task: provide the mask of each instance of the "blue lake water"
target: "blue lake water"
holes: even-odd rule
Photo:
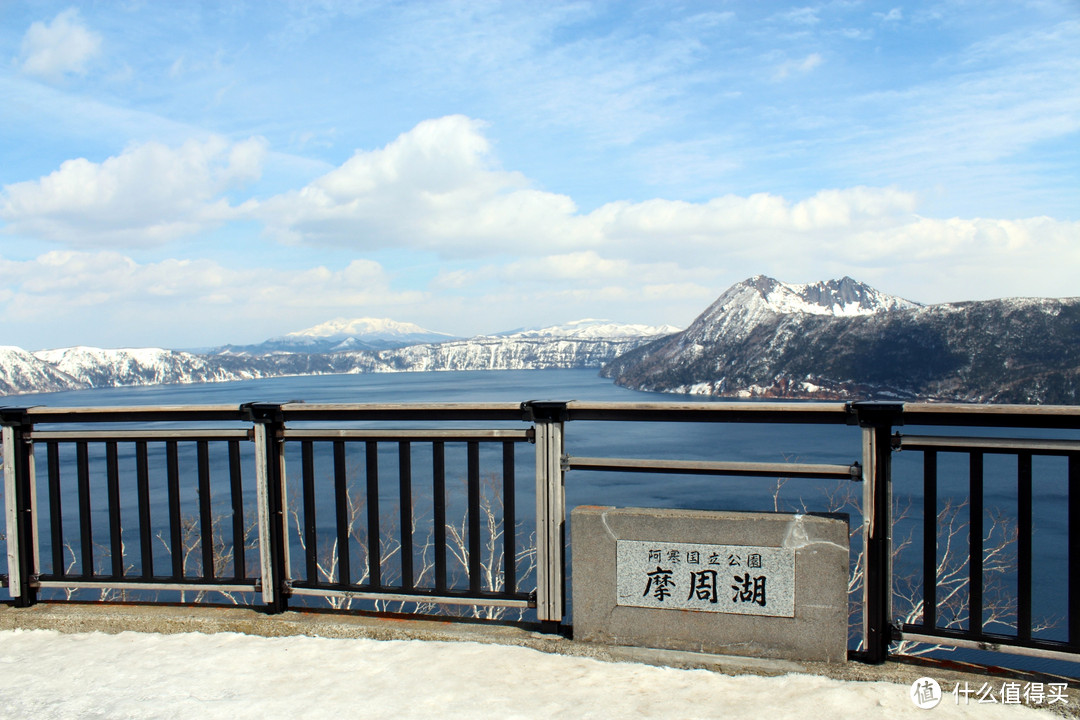
[[[546,400],[685,402],[687,397],[630,391],[598,376],[595,370],[550,370],[542,371],[452,372],[287,377],[216,384],[103,389],[1,398],[1,405],[93,406],[238,404],[255,401],[276,402],[420,403]],[[574,422],[566,424],[566,452],[572,456],[592,456],[778,462],[788,461],[848,465],[861,459],[860,430],[849,426],[800,426],[752,424]],[[734,510],[782,510],[839,511],[851,513],[853,528],[859,521],[854,501],[862,486],[848,481],[790,480],[673,475],[570,471],[566,481],[567,511],[580,504]],[[1065,468],[1062,458],[1036,458],[1035,549],[1038,557],[1033,580],[1037,589],[1035,615],[1060,616],[1065,606],[1063,583],[1056,579],[1068,564]],[[921,460],[917,453],[895,455],[894,491],[899,511],[910,510],[896,527],[895,536],[914,540],[895,560],[898,583],[916,574],[920,558]],[[987,458],[986,492],[987,520],[1016,514],[1015,460]],[[967,491],[967,458],[942,456],[939,502],[961,502]],[[137,515],[135,483],[127,476],[121,482],[123,515]],[[531,452],[518,449],[519,488],[531,484]],[[78,516],[74,501],[64,507],[64,532],[77,528]],[[1059,664],[1024,659],[1010,664],[1058,671]],[[398,501],[391,481],[381,499],[389,510]],[[331,512],[319,516],[320,532],[333,535]],[[133,466],[134,451],[121,446],[121,469]],[[1043,636],[1061,638],[1066,624],[1061,620]],[[165,503],[165,487],[156,486],[151,499],[157,504]],[[95,514],[106,512],[102,494],[93,501]],[[185,487],[184,503],[195,504],[195,489]],[[532,514],[525,497],[518,508],[524,519]],[[380,457],[380,467],[393,468],[394,456]],[[300,464],[297,451],[286,456],[293,469]],[[48,554],[48,528],[43,528],[43,556]],[[414,469],[422,478],[425,461],[421,456]],[[325,458],[319,461],[319,474],[327,474]],[[958,525],[967,521],[962,510],[955,515]],[[418,490],[417,504],[423,510],[423,492]],[[137,546],[137,538],[125,538],[126,545]],[[226,460],[217,454],[211,461],[222,465]],[[982,659],[968,652],[957,656]],[[1074,438],[1076,433],[1055,433]]]

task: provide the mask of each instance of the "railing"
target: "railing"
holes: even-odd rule
[[[653,403],[531,402],[427,405],[324,405],[297,403],[173,408],[1,408],[8,570],[3,580],[16,605],[32,605],[42,590],[132,592],[151,602],[160,591],[250,597],[251,604],[273,613],[313,597],[341,607],[354,600],[423,610],[438,605],[531,609],[544,629],[557,630],[565,620],[565,477],[568,472],[658,473],[758,478],[810,478],[838,483],[862,482],[858,536],[862,660],[881,662],[895,641],[978,647],[1074,659],[1080,651],[1080,456],[1080,409],[871,403]],[[587,433],[590,423],[768,424],[790,428],[861,426],[861,455],[840,463],[762,462],[662,457],[644,447],[641,457],[566,454],[566,432]],[[1068,521],[1064,639],[1041,636],[1032,611],[1035,575],[1033,503],[1043,482],[1038,457],[1065,458]],[[985,484],[982,459],[989,454],[1016,458],[1016,567],[1003,576],[1017,588],[1012,631],[983,623]],[[893,565],[904,544],[893,540],[894,528],[907,520],[894,514],[894,453],[922,457],[920,599],[921,611],[898,623],[893,613]],[[970,528],[948,552],[964,552],[968,568],[961,593],[950,586],[950,601],[963,600],[968,623],[943,617],[945,580],[940,571],[939,457],[969,457],[964,499]],[[1039,437],[1012,438],[893,433],[909,426],[1012,429]],[[535,446],[531,459],[519,449],[528,442]],[[783,458],[784,441],[778,430],[777,453]]]
[[[922,537],[921,569],[923,592],[922,616],[899,626],[893,633],[895,640],[957,646],[1041,657],[1077,660],[1080,643],[1080,440],[1063,438],[971,437],[936,434],[909,434],[905,431],[891,438],[894,451],[921,453]],[[1045,587],[1044,593],[1063,587],[1066,595],[1065,627],[1059,628],[1061,639],[1037,638],[1033,597],[1036,587],[1033,574],[1038,567],[1033,550],[1037,526],[1033,512],[1034,502],[1056,482],[1064,486],[1067,529],[1063,537],[1068,564],[1048,570],[1054,573],[1056,588]],[[1077,408],[971,408],[964,406],[910,406],[894,419],[907,425],[958,428],[1008,427],[1013,428],[1071,429],[1077,427]],[[947,570],[939,559],[942,541],[950,540],[950,531],[941,520],[939,461],[949,456],[961,461],[955,470],[961,472],[966,458],[966,484],[968,532],[967,569],[958,583],[967,590],[957,599],[961,617],[942,618],[943,595],[950,595],[957,582],[941,587]],[[999,462],[996,484],[1015,497],[1015,511],[1006,518],[1015,525],[1015,574],[995,559],[1004,546],[992,539],[985,522],[999,522],[985,500],[991,481],[986,465],[991,458]],[[1005,570],[1015,588],[1015,608],[1009,607],[1008,618],[994,617],[986,597],[991,575]],[[1032,463],[1039,458],[1060,458],[1061,463],[1035,476]],[[997,546],[987,548],[988,539]],[[967,619],[962,627],[955,621]]]
[[[447,423],[521,423],[524,412],[519,404],[464,404],[415,407],[252,403],[238,407],[138,408],[2,408],[8,571],[1,579],[17,605],[31,605],[43,590],[64,592],[63,600],[92,589],[111,599],[176,600],[178,593],[235,601],[240,594],[270,613],[287,609],[290,598],[331,598],[338,608],[357,600],[433,605],[466,605],[536,610],[540,623],[561,622],[561,571],[553,581],[548,575],[563,562],[562,547],[519,548],[519,495],[532,495],[517,479],[515,445],[535,441],[543,420],[525,428],[446,427]],[[465,458],[460,530],[447,542],[458,518],[449,516],[446,458],[459,450]],[[518,588],[527,579],[518,562],[523,553],[536,558],[549,587],[559,587],[558,597]],[[386,468],[380,473],[380,458],[390,450],[396,460],[396,522],[385,519]],[[432,508],[429,537],[416,544],[412,534],[419,519],[413,496],[426,498]],[[440,422],[439,429],[357,428],[357,422],[415,420]],[[491,461],[489,446],[498,454],[490,483],[482,483],[482,460]],[[298,492],[289,495],[287,466],[299,469]],[[423,456],[427,478],[414,478],[413,459]],[[328,463],[329,493],[315,466]],[[320,547],[329,521],[333,550]],[[540,472],[537,482],[550,484],[554,479]],[[461,566],[456,574],[448,565],[448,556]],[[332,428],[315,426],[327,420],[339,424]]]

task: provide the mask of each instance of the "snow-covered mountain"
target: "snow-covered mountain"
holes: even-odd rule
[[[637,324],[620,324],[605,320],[586,319],[537,329],[517,330],[490,336],[479,336],[463,340],[412,346],[379,352],[375,355],[382,366],[374,371],[420,371],[579,368],[601,367],[604,363],[657,337],[679,331],[673,326],[655,327]]]
[[[641,390],[734,397],[861,399],[874,397],[931,400],[1074,404],[1080,402],[1080,299],[1010,299],[925,306],[885,295],[850,278],[811,285],[789,285],[758,275],[728,289],[683,332],[647,344],[612,361],[601,372],[622,385]]]
[[[340,334],[361,330],[361,337],[369,339],[380,333],[406,343],[418,337],[448,338],[407,323],[364,321],[335,321],[294,334],[295,343],[268,350],[267,344],[245,348],[233,346],[201,354],[153,348],[131,349],[108,349],[76,347],[30,353],[12,347],[0,356],[0,395],[79,388],[225,381],[287,375],[455,370],[533,369],[599,367],[616,356],[677,328],[622,325],[606,321],[586,320],[536,330],[518,331],[510,334],[381,348],[364,347],[356,350],[349,342],[353,335],[341,341]],[[319,351],[319,342],[332,343],[327,351]]]
[[[847,317],[873,314],[894,310],[916,308],[920,304],[883,293],[865,284],[846,276],[840,279],[806,284],[790,284],[781,282],[763,275],[759,275],[733,287],[741,296],[759,296],[771,310],[781,314],[801,313]]]
[[[351,337],[385,339],[389,340],[410,339],[417,336],[430,338],[435,337],[445,339],[452,338],[449,334],[428,330],[413,323],[395,321],[390,319],[380,319],[364,317],[351,319],[337,318],[303,330],[287,333],[285,338],[312,338],[339,339]]]
[[[583,319],[559,325],[539,328],[514,330],[500,333],[492,337],[519,338],[606,339],[652,337],[680,332],[680,328],[671,325],[655,326],[616,323],[609,320],[591,319]]]
[[[189,353],[155,348],[137,348],[107,349],[80,346],[35,352],[34,357],[88,387],[136,386],[166,384],[182,384],[247,379],[254,375],[226,371],[217,364],[203,357]]]
[[[0,346],[0,395],[14,394],[28,392],[52,392],[85,388],[86,384],[21,348],[10,346]]]
[[[718,297],[687,329],[681,336],[690,343],[710,343],[722,338],[729,340],[746,337],[762,324],[780,316],[791,315],[796,316],[805,315],[843,317],[857,317],[895,310],[917,308],[919,304],[883,293],[849,277],[810,284],[787,284],[765,276],[759,275],[734,285]]]
[[[215,354],[261,354],[278,352],[327,353],[354,350],[376,350],[401,347],[417,344],[439,342],[456,339],[450,334],[429,330],[415,324],[385,319],[363,317],[350,319],[338,318],[253,345],[238,346],[232,345],[216,349]]]

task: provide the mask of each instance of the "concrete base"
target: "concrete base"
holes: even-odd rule
[[[573,619],[575,640],[608,644],[800,661],[843,662],[847,661],[849,543],[847,518],[805,515],[667,510],[582,506],[572,511]],[[620,604],[617,594],[617,543],[621,540],[783,548],[795,551],[795,617],[781,617],[636,607]]]

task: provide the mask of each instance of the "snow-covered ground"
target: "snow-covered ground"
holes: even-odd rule
[[[701,718],[748,719],[973,717],[986,719],[1054,716],[1018,705],[954,704],[951,693],[932,711],[918,709],[909,698],[909,686],[880,682],[855,683],[807,675],[777,677],[727,676],[703,670],[681,670],[547,654],[532,649],[462,642],[386,641],[302,637],[266,638],[231,633],[163,635],[128,632],[115,635],[12,630],[0,632],[0,715],[4,718],[228,718],[470,718]]]

